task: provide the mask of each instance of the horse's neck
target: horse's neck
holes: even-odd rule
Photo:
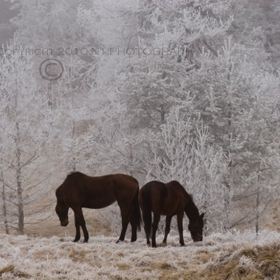
[[[196,221],[199,216],[199,212],[198,209],[191,198],[188,198],[186,207],[185,208],[185,212],[188,217],[189,220],[192,221]]]

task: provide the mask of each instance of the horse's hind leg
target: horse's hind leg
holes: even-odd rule
[[[150,240],[152,225],[152,212],[146,209],[144,210],[143,208],[143,214],[144,228],[146,236],[147,242],[147,244],[150,244]]]
[[[122,228],[120,236],[117,242],[118,243],[120,241],[124,241],[126,232],[128,225],[129,222],[128,219],[124,218],[126,219],[122,218]]]
[[[158,224],[160,220],[160,214],[155,214],[154,212],[154,216],[152,228],[152,247],[157,247],[156,244],[156,232],[158,228]]]
[[[149,246],[150,242],[151,229],[152,219],[151,204],[147,193],[140,190],[139,197],[139,204],[142,211],[142,217],[144,225],[144,229],[146,237],[147,243]]]
[[[126,232],[130,218],[129,209],[125,206],[118,205],[120,206],[122,221],[122,228],[120,236],[117,242],[118,243],[120,241],[124,241]]]
[[[163,241],[164,245],[165,244],[167,243],[167,237],[170,231],[170,228],[172,216],[166,216],[166,222],[165,231],[165,235]]]
[[[130,220],[130,222],[132,230],[131,242],[135,242],[137,239],[137,224],[133,218],[133,216]]]
[[[138,188],[133,200],[132,204],[131,208],[132,206],[130,217],[130,222],[132,229],[131,242],[133,242],[137,240],[137,227],[140,232],[141,228],[141,214],[139,202],[139,188]]]

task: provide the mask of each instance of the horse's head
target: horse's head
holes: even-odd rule
[[[188,228],[191,233],[192,238],[194,242],[201,241],[203,240],[203,221],[204,213],[198,217],[196,221],[190,221]]]
[[[55,210],[60,220],[61,224],[61,226],[67,226],[68,224],[68,214],[69,206],[66,205],[64,201],[58,198],[58,195],[57,197],[57,202]]]
[[[55,209],[58,216],[60,220],[61,224],[61,226],[67,226],[68,224],[68,212],[69,208],[63,201],[57,200],[57,204]]]

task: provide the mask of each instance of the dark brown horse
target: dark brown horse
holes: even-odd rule
[[[203,218],[204,214],[199,215],[199,211],[193,201],[192,197],[186,191],[177,181],[173,181],[166,184],[156,181],[151,181],[143,186],[140,190],[139,195],[139,202],[143,215],[144,227],[148,244],[150,244],[151,227],[152,229],[152,247],[156,247],[156,233],[161,214],[166,216],[166,222],[165,235],[162,243],[166,243],[170,228],[171,220],[174,215],[177,215],[177,220],[180,240],[180,244],[184,247],[183,230],[183,226],[182,224],[184,213],[185,212],[189,219],[189,225],[188,227],[191,233],[192,239],[195,241],[202,241],[203,237]],[[152,220],[152,211],[153,213],[153,223]]]
[[[84,242],[88,242],[89,236],[84,217],[82,212],[82,208],[100,209],[108,206],[117,201],[120,208],[122,220],[122,230],[118,241],[123,241],[129,223],[131,224],[132,230],[131,243],[137,240],[137,226],[140,231],[141,217],[138,201],[139,187],[137,180],[130,176],[122,174],[109,175],[98,177],[91,177],[79,172],[75,172],[70,174],[69,174],[61,186],[57,188],[56,193],[57,201],[56,212],[59,217],[62,226],[67,226],[68,222],[68,211],[70,207],[74,211],[76,232],[74,242],[77,242],[80,238],[80,227],[82,228],[84,236]]]

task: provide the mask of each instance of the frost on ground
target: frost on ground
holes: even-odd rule
[[[280,233],[264,231],[259,234],[258,239],[252,232],[239,233],[215,234],[205,237],[204,241],[199,243],[193,243],[189,237],[185,237],[186,247],[180,247],[177,234],[173,232],[169,238],[167,246],[155,248],[147,247],[145,239],[141,237],[134,243],[127,241],[116,244],[117,237],[105,236],[91,236],[88,244],[78,243],[73,243],[71,237],[61,238],[57,237],[47,238],[38,238],[26,236],[0,235],[0,279],[4,280],[19,279],[75,279],[79,280],[94,279],[191,279],[280,279]],[[158,236],[159,242],[162,236]]]

